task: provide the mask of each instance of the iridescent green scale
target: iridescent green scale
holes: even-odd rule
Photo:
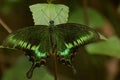
[[[46,62],[46,58],[49,56],[56,56],[61,63],[64,59],[64,62],[65,64],[71,66],[71,58],[73,54],[77,51],[78,47],[84,45],[98,40],[99,38],[99,37],[98,33],[89,27],[88,27],[84,25],[73,23],[67,23],[56,25],[55,26],[53,21],[50,21],[50,25],[48,26],[42,25],[38,25],[25,28],[19,30],[9,35],[6,39],[3,44],[3,46],[9,48],[13,48],[17,49],[22,50],[26,53],[25,54],[29,56],[31,62],[32,60],[33,64],[31,68],[27,74],[27,77],[31,79],[32,73],[35,67],[38,67]],[[58,56],[60,57],[57,57]]]

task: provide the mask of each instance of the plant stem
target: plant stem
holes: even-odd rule
[[[87,0],[83,0],[83,11],[85,22],[86,25],[89,25],[88,14],[87,12],[88,8],[87,3],[88,1]]]
[[[54,66],[53,64],[54,68],[54,76],[55,80],[58,80],[57,69],[57,62],[56,57],[56,53],[54,53],[53,58]]]
[[[48,3],[52,3],[54,0],[47,0]]]
[[[0,24],[4,27],[5,31],[6,29],[8,33],[11,33],[12,31],[4,22],[0,17]]]

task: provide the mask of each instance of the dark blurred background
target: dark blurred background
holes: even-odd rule
[[[75,57],[73,62],[77,70],[78,71],[76,75],[73,75],[71,70],[64,66],[62,66],[58,64],[58,73],[60,80],[120,80],[120,63],[118,58],[108,56],[104,55],[91,55],[87,52],[86,52],[84,48],[80,48],[79,53]],[[117,36],[120,37],[120,0],[87,0],[87,8],[90,8],[90,11],[92,10],[93,12],[88,12],[88,15],[93,16],[93,18],[92,18],[88,16],[88,22],[91,25],[98,31],[106,37],[109,38],[113,36]],[[40,3],[45,3],[48,1],[44,0],[0,0],[0,18],[4,23],[8,25],[9,28],[13,31],[26,27],[33,25],[34,25],[32,17],[32,13],[30,11],[29,6],[33,4]],[[25,76],[26,71],[30,68],[30,63],[24,56],[18,55],[21,51],[12,51],[1,49],[0,50],[0,80],[28,80]],[[70,9],[69,22],[78,22],[82,24],[85,24],[83,15],[84,16],[83,12],[79,12],[78,10],[85,10],[84,3],[85,0],[56,0],[52,3],[59,4],[63,4],[68,5]],[[48,69],[47,69],[43,67],[43,69],[37,69],[31,80],[53,80],[53,78],[51,68],[51,66],[50,62],[48,65]],[[0,44],[2,44],[2,43],[5,38],[9,34],[0,23]],[[83,18],[77,18],[82,15]]]

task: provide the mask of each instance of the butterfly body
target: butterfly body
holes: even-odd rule
[[[31,77],[33,71],[35,67],[39,67],[40,65],[45,64],[46,60],[47,57],[52,56],[56,56],[60,62],[64,63],[68,65],[71,64],[71,59],[74,53],[77,51],[78,47],[95,41],[99,39],[99,36],[97,32],[90,28],[84,25],[73,23],[67,23],[56,25],[54,25],[54,21],[51,20],[49,23],[51,24],[49,26],[43,25],[38,25],[24,28],[17,31],[9,35],[3,43],[4,48],[5,47],[19,49],[24,51],[26,55],[28,55],[30,59],[33,63],[33,64],[30,70],[27,75],[28,75],[28,78]]]

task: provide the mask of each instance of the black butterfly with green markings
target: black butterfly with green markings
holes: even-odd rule
[[[71,60],[78,48],[78,47],[95,41],[99,40],[99,36],[97,32],[92,29],[91,28],[84,25],[73,23],[67,23],[56,25],[54,25],[54,21],[50,21],[49,24],[50,22],[49,26],[42,25],[38,25],[24,28],[19,30],[15,32],[14,32],[7,37],[3,43],[3,46],[7,48],[17,49],[21,50],[25,52],[25,55],[29,56],[30,60],[33,64],[30,70],[28,71],[27,76],[29,78],[31,78],[33,71],[36,68],[34,67],[39,67],[44,64],[46,63],[46,58],[51,56],[55,56],[59,62],[63,63],[66,65],[72,67]]]

